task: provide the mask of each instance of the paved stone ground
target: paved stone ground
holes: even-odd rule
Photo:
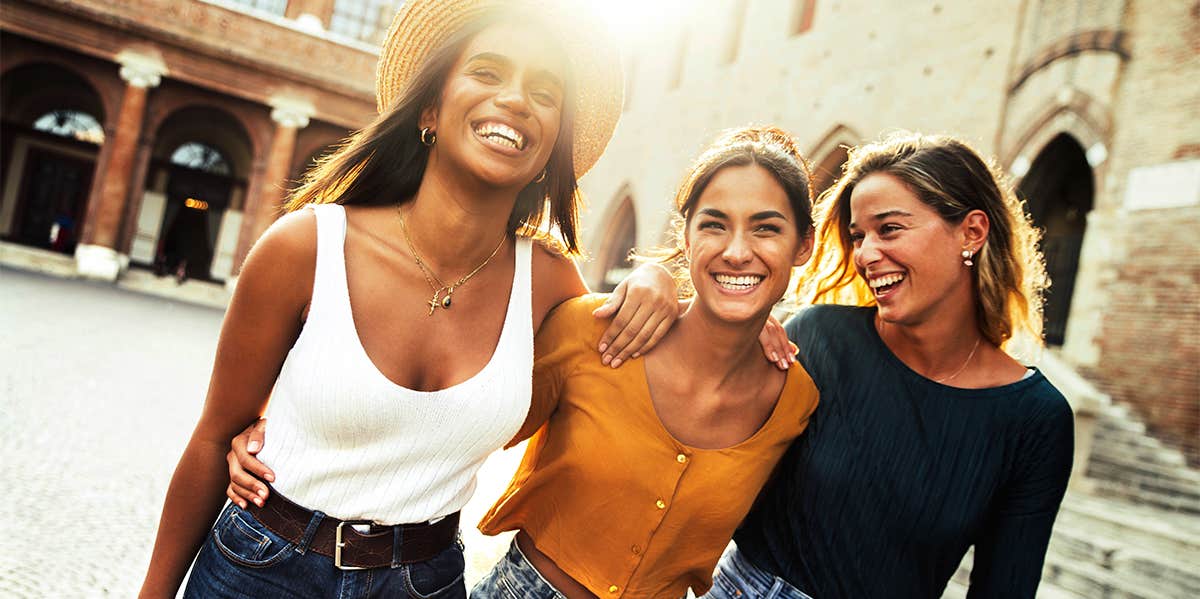
[[[0,597],[134,597],[146,568],[165,491],[176,462],[200,412],[222,316],[221,311],[146,296],[95,283],[58,279],[0,267]],[[472,527],[504,486],[520,458],[519,449],[493,456],[483,471],[474,501],[464,511],[464,534],[468,548],[468,583],[474,583],[501,555],[509,540],[483,537]]]

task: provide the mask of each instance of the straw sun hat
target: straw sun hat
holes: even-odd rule
[[[580,0],[407,0],[394,18],[381,51],[377,74],[377,104],[380,112],[399,97],[433,51],[450,36],[475,18],[494,10],[515,10],[538,17],[556,35],[570,62],[573,86],[569,92],[573,97],[575,109],[573,154],[576,177],[580,177],[594,165],[607,145],[621,113],[623,98],[623,79],[618,47],[606,28]]]

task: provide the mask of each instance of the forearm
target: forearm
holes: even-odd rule
[[[220,443],[193,437],[183,454],[173,476],[167,493],[148,572],[140,594],[141,598],[173,598],[176,592],[226,498],[224,491],[229,479],[226,458],[228,442]]]

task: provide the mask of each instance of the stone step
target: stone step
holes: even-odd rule
[[[1088,480],[1095,495],[1123,500],[1141,506],[1156,508],[1171,512],[1200,516],[1200,505],[1195,498],[1187,495],[1176,495],[1155,484],[1146,482],[1120,482],[1103,478]]]
[[[1159,461],[1129,460],[1129,456],[1106,445],[1099,445],[1094,447],[1089,463],[1089,468],[1098,464],[1104,464],[1115,467],[1119,467],[1141,475],[1176,480],[1180,482],[1194,485],[1200,495],[1200,473],[1192,469],[1171,464],[1166,464]]]
[[[1093,451],[1103,451],[1115,455],[1127,456],[1131,460],[1149,461],[1169,466],[1186,468],[1186,461],[1178,450],[1166,447],[1159,441],[1152,437],[1125,432],[1117,433],[1113,432],[1103,433],[1098,431],[1093,438]]]
[[[1112,572],[1093,563],[1081,561],[1050,559],[1049,554],[1044,572],[1042,584],[1047,584],[1089,599],[1176,599],[1170,595],[1161,593],[1152,581],[1136,580],[1129,576],[1119,576]]]
[[[1190,571],[1195,568],[1190,564],[1181,563],[1170,554],[1164,553],[1151,554],[1140,548],[1124,544],[1118,540],[1095,534],[1089,530],[1072,527],[1056,527],[1046,559],[1048,571],[1068,570],[1067,565],[1091,564],[1112,575],[1111,580],[1105,579],[1095,582],[1109,585],[1114,589],[1137,594],[1150,587],[1170,597],[1191,597],[1200,596],[1200,577]]]
[[[1115,483],[1137,488],[1145,491],[1149,494],[1159,494],[1179,499],[1200,502],[1200,484],[1187,480],[1170,476],[1161,475],[1132,467],[1126,464],[1113,464],[1100,461],[1090,463],[1087,473],[1089,478]]]
[[[1055,523],[1055,534],[1082,530],[1095,537],[1109,539],[1123,547],[1136,548],[1147,554],[1175,556],[1178,561],[1200,563],[1200,521],[1193,516],[1170,512],[1106,498],[1072,492],[1067,494]]]

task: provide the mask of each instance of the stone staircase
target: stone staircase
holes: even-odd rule
[[[1057,519],[1046,558],[1038,599],[1188,599],[1200,597],[1200,472],[1188,467],[1179,451],[1166,447],[1146,433],[1144,425],[1123,406],[1115,406],[1093,389],[1079,388],[1079,380],[1061,380],[1052,373],[1062,363],[1042,368],[1071,401],[1077,416],[1077,449],[1086,449]],[[972,558],[969,553],[942,597],[949,599],[965,598]]]

